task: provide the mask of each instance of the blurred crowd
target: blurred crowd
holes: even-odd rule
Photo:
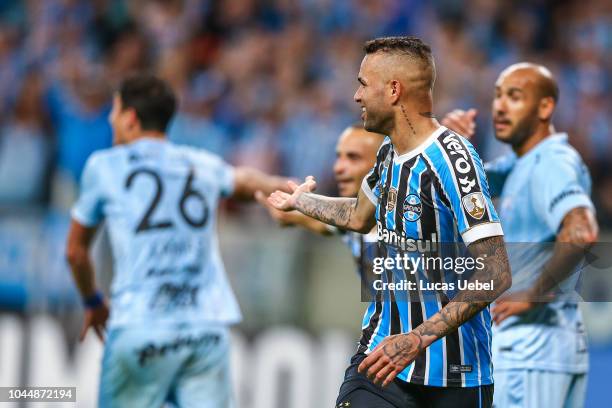
[[[91,152],[112,145],[112,134],[107,120],[113,90],[124,76],[139,70],[152,70],[168,80],[179,94],[180,109],[168,133],[175,142],[199,146],[219,154],[231,163],[252,165],[266,171],[298,177],[314,174],[325,192],[334,193],[332,166],[336,140],[343,128],[359,119],[358,107],[353,100],[363,41],[378,36],[411,34],[423,37],[432,47],[438,67],[435,112],[438,117],[455,108],[479,108],[476,145],[485,159],[491,159],[505,150],[494,139],[489,115],[495,77],[505,66],[523,59],[546,64],[557,76],[561,87],[561,97],[555,120],[557,129],[568,132],[573,145],[581,152],[589,166],[594,182],[594,196],[602,224],[612,226],[612,160],[610,74],[611,70],[612,16],[610,2],[591,0],[569,1],[539,0],[526,1],[470,0],[97,0],[0,0],[0,206],[44,206],[65,207],[73,198],[83,165]]]

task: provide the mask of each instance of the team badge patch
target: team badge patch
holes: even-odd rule
[[[466,195],[462,199],[462,204],[467,213],[475,219],[480,220],[484,216],[485,210],[484,198],[481,192],[477,192]]]
[[[404,212],[403,216],[406,221],[413,222],[417,221],[420,217],[422,212],[422,205],[421,200],[419,196],[414,194],[409,194],[405,199],[403,205],[403,212]]]
[[[390,188],[388,194],[387,204],[386,211],[388,212],[392,212],[395,207],[397,198],[397,190],[394,188]]]

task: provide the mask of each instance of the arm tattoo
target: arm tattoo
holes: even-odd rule
[[[590,209],[583,207],[573,208],[564,218],[561,229],[559,232],[553,250],[553,254],[549,260],[543,267],[540,275],[534,284],[532,289],[533,301],[541,300],[546,301],[551,300],[546,296],[549,291],[569,277],[575,270],[584,257],[585,253],[597,239],[598,231],[598,225]]]
[[[392,361],[396,363],[401,360],[412,360],[416,354],[420,353],[423,350],[422,339],[418,334],[413,331],[404,336],[399,337],[395,342],[383,344],[383,353]],[[416,342],[412,341],[407,337],[412,336],[415,338]]]
[[[471,254],[484,260],[485,267],[475,272],[469,281],[481,280],[479,281],[493,280],[493,291],[462,290],[444,307],[437,313],[414,330],[417,335],[430,340],[428,344],[455,331],[461,325],[470,319],[503,293],[511,285],[511,272],[503,237],[497,236],[483,239],[472,243],[469,247]]]
[[[303,193],[298,198],[296,204],[296,209],[306,215],[319,220],[327,224],[334,225],[338,227],[350,229],[351,218],[358,205],[358,198],[332,198],[310,193]]]

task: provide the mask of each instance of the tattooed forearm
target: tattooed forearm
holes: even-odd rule
[[[546,301],[551,299],[546,295],[549,291],[569,277],[575,270],[577,265],[583,260],[586,251],[598,238],[598,225],[591,210],[584,207],[578,207],[567,213],[562,222],[562,227],[557,236],[552,257],[544,266],[539,277],[533,286],[530,300],[535,301]]]
[[[485,268],[476,270],[469,281],[493,281],[493,291],[462,290],[439,312],[426,321],[413,331],[422,338],[424,343],[428,345],[432,342],[453,332],[460,326],[478,313],[510,287],[511,283],[511,272],[503,237],[499,236],[486,238],[473,243],[469,247],[472,256],[482,258]]]
[[[296,203],[296,209],[304,214],[321,221],[327,224],[334,225],[341,228],[350,229],[352,216],[357,207],[358,199],[354,198],[332,198],[310,193],[305,193],[300,195]]]

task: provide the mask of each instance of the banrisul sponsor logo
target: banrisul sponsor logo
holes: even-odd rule
[[[418,239],[408,238],[394,230],[390,230],[384,227],[380,221],[377,221],[377,237],[378,241],[395,247],[405,251],[425,253],[434,252],[438,251],[438,243],[439,241],[436,233],[432,233],[429,237],[424,237],[424,239]]]

